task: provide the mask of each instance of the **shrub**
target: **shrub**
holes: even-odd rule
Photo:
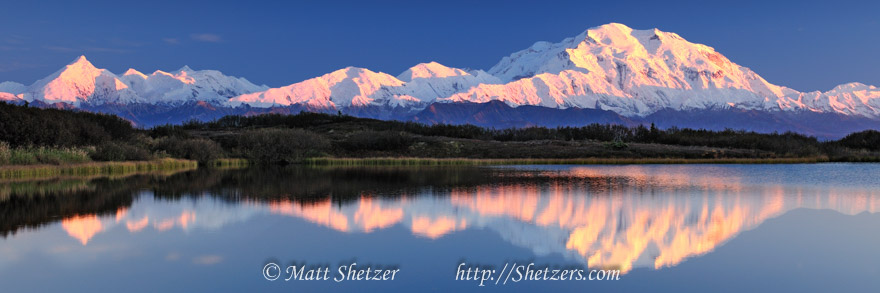
[[[375,131],[369,130],[367,131],[355,132],[344,139],[339,144],[342,148],[351,151],[371,150],[380,151],[394,151],[407,149],[413,143],[413,138],[408,133],[392,131]]]
[[[99,145],[91,155],[92,159],[100,161],[137,161],[148,160],[152,158],[149,150],[141,147],[119,142],[109,142]]]
[[[298,162],[306,158],[311,157],[320,156],[328,149],[330,144],[327,139],[311,132],[299,129],[261,129],[259,130],[249,130],[237,135],[235,141],[235,147],[240,155],[254,162],[266,164],[269,163],[289,163]]]
[[[615,150],[622,150],[628,148],[628,145],[625,143],[621,141],[617,140],[617,141],[608,142],[604,143],[604,146],[607,148]]]
[[[221,157],[224,153],[222,148],[215,142],[211,140],[202,138],[190,138],[190,139],[175,137],[166,137],[161,139],[156,143],[155,150],[162,151],[176,158],[182,158],[197,161],[204,164]]]
[[[4,141],[0,141],[0,165],[4,165],[9,163],[9,160],[11,156],[11,151],[10,147],[8,143]]]

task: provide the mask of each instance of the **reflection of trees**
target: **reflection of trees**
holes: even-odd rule
[[[115,213],[119,207],[126,207],[131,205],[134,193],[132,191],[139,187],[144,189],[149,183],[149,177],[136,176],[122,180],[96,179],[86,182],[76,183],[86,185],[78,188],[57,188],[58,184],[49,184],[42,182],[27,182],[33,186],[12,188],[9,194],[0,204],[0,232],[4,237],[23,228],[37,228],[70,216],[86,214],[95,214],[102,215]]]
[[[5,237],[24,228],[38,228],[66,218],[81,215],[113,215],[120,208],[129,207],[139,191],[160,187],[166,182],[183,181],[190,177],[185,173],[176,174],[162,171],[123,177],[71,178],[60,178],[44,180],[0,182],[0,233]],[[196,180],[188,183],[193,187],[211,177],[199,175]],[[183,184],[176,188],[186,188]]]
[[[427,191],[437,195],[445,194],[452,190],[468,190],[483,186],[515,183],[520,184],[540,184],[576,180],[585,188],[604,188],[610,185],[624,185],[628,183],[626,178],[585,178],[575,179],[532,172],[472,167],[353,167],[347,168],[269,167],[232,170],[202,169],[169,175],[152,174],[131,176],[126,178],[62,179],[41,181],[0,183],[0,232],[4,237],[23,228],[37,228],[68,217],[87,214],[108,215],[130,206],[139,191],[151,191],[157,198],[172,200],[190,196],[210,195],[221,200],[236,202],[243,200],[265,202],[283,200],[298,202],[311,202],[329,199],[338,203],[354,200],[364,196],[381,196],[390,197],[405,196]]]
[[[234,201],[242,200],[263,201],[284,199],[300,202],[323,200],[329,198],[337,202],[343,202],[365,196],[404,196],[427,190],[441,191],[470,186],[517,180],[518,178],[496,176],[496,172],[484,168],[466,167],[437,167],[433,168],[395,167],[325,168],[290,167],[286,168],[254,168],[243,170],[220,171],[202,170],[172,176],[153,188],[156,198],[174,198],[191,195],[195,193],[205,193],[220,199]]]

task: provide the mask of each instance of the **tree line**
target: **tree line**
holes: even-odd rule
[[[325,156],[397,156],[466,157],[501,156],[496,149],[515,150],[506,154],[531,157],[556,156],[552,151],[534,152],[524,149],[545,146],[571,156],[620,156],[639,157],[652,156],[673,157],[693,150],[687,148],[715,148],[704,152],[728,149],[750,150],[757,154],[781,157],[826,157],[832,160],[849,161],[878,160],[880,149],[880,131],[870,130],[854,133],[835,141],[821,141],[816,138],[792,132],[778,133],[761,133],[731,129],[719,131],[673,127],[664,130],[651,125],[626,126],[611,124],[592,124],[576,127],[485,128],[472,125],[428,124],[403,121],[388,121],[340,115],[304,112],[292,115],[270,114],[251,116],[228,116],[211,121],[190,121],[182,124],[157,126],[149,129],[139,129],[117,116],[72,110],[46,109],[0,103],[0,146],[13,149],[44,148],[78,148],[79,152],[86,150],[90,159],[103,161],[142,160],[160,157],[186,158],[205,162],[224,157],[244,158],[263,163],[293,163],[308,157]],[[678,153],[664,153],[663,147],[647,153],[645,145],[677,146]],[[608,150],[596,150],[595,145],[605,146]],[[640,145],[642,149],[633,149],[630,145]],[[4,148],[0,147],[1,164]]]

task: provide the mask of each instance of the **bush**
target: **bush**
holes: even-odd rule
[[[618,140],[618,141],[607,142],[605,143],[604,144],[605,147],[610,149],[617,150],[622,150],[628,148],[628,146],[627,144],[623,142]]]
[[[152,157],[149,150],[141,147],[119,142],[109,142],[99,145],[91,155],[91,158],[98,161],[137,161],[150,160]]]
[[[369,130],[353,133],[339,143],[342,148],[351,151],[371,150],[378,151],[394,151],[407,149],[412,143],[413,137],[403,132],[389,131],[375,131]]]
[[[116,140],[126,140],[136,132],[131,123],[113,115],[98,114],[81,111],[71,111],[55,109],[43,109],[0,102],[0,140],[7,142],[12,147],[46,146],[59,147],[77,147],[98,145],[105,142]]]
[[[330,144],[327,139],[311,132],[299,129],[261,129],[259,130],[249,130],[237,135],[235,141],[235,148],[241,156],[257,163],[268,164],[275,164],[279,163],[283,164],[297,162],[309,157],[321,156],[328,149]]]
[[[166,137],[161,139],[156,143],[155,150],[163,151],[175,158],[182,158],[191,160],[195,160],[203,164],[222,157],[223,149],[215,142],[209,139],[199,138],[190,139],[175,137]]]
[[[10,147],[8,143],[4,141],[0,141],[0,165],[8,164],[11,156],[11,151]]]
[[[873,130],[867,130],[861,132],[853,133],[848,135],[839,141],[840,144],[846,147],[856,149],[864,149],[872,151],[876,151],[880,150],[880,132]]]

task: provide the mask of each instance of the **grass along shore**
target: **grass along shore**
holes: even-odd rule
[[[304,163],[309,165],[326,166],[356,166],[385,165],[423,165],[427,166],[434,165],[549,165],[568,164],[587,165],[610,164],[788,164],[829,162],[828,158],[823,157],[801,158],[701,158],[697,159],[679,158],[594,158],[548,159],[532,158],[510,159],[482,159],[460,158],[399,158],[395,157],[375,158],[335,158],[323,157],[306,159]]]
[[[43,178],[49,177],[72,176],[118,175],[140,172],[194,169],[198,167],[198,162],[190,160],[174,159],[166,159],[145,161],[105,162],[95,162],[55,165],[22,165],[0,166],[0,179]]]

